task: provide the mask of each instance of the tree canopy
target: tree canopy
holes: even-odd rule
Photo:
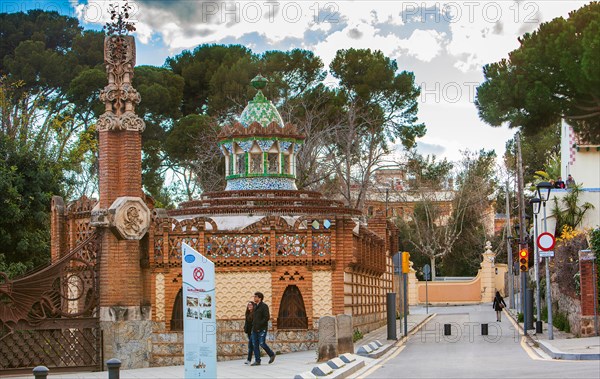
[[[328,68],[313,52],[305,50],[271,51],[258,54],[241,45],[200,45],[194,49],[169,58],[162,67],[136,66],[132,83],[143,99],[135,111],[145,120],[146,128],[142,135],[142,181],[145,191],[155,198],[157,207],[172,207],[179,201],[196,197],[203,191],[223,189],[224,163],[216,142],[221,127],[240,114],[255,92],[249,83],[259,72],[271,82],[264,92],[280,111],[284,120],[293,123],[306,138],[305,146],[299,151],[298,184],[300,188],[317,189],[330,188],[329,194],[343,195],[350,206],[361,207],[374,168],[391,146],[399,142],[406,147],[413,147],[417,138],[425,134],[425,126],[417,121],[417,99],[420,91],[411,72],[401,71],[396,62],[379,51],[367,49],[339,50]],[[40,216],[39,209],[49,210],[49,193],[61,194],[69,201],[84,195],[97,195],[97,135],[95,124],[104,107],[97,97],[107,83],[103,59],[104,32],[83,29],[76,18],[39,10],[0,14],[0,136],[3,148],[20,163],[23,156],[31,161],[32,167],[6,161],[2,167],[3,183],[8,203],[6,220],[20,218],[17,209],[28,209],[23,196],[36,199],[35,222],[24,222],[25,230],[1,235],[11,253],[6,253],[2,262],[11,262],[16,255],[34,250],[49,252],[46,237],[31,237],[48,222]],[[17,183],[34,176],[41,172],[39,187],[25,188]],[[328,73],[339,79],[337,84],[324,83]],[[357,195],[353,190],[357,185],[361,188]]]
[[[6,271],[13,275],[21,274],[25,271],[47,262],[49,258],[50,229],[49,220],[50,201],[52,196],[61,193],[60,183],[62,175],[59,169],[51,162],[41,158],[36,154],[18,149],[14,140],[4,135],[0,135],[0,200],[0,209],[0,271]]]
[[[563,118],[569,122],[584,140],[594,143],[600,143],[600,2],[591,3],[570,13],[567,19],[561,17],[540,25],[539,29],[520,38],[520,47],[510,53],[507,59],[484,66],[485,81],[478,87],[476,103],[481,119],[493,126],[499,126],[507,122],[510,127],[520,127],[525,134],[531,135],[557,124]]]

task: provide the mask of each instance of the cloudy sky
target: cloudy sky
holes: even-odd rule
[[[579,8],[588,2],[555,0],[537,1],[385,1],[314,1],[310,0],[282,1],[138,0],[130,3],[134,6],[132,19],[137,22],[138,64],[163,65],[165,58],[205,43],[242,44],[259,53],[272,49],[284,50],[299,48],[312,50],[328,65],[338,50],[352,47],[378,49],[397,61],[400,70],[414,71],[417,83],[422,89],[419,108],[419,119],[427,125],[427,135],[418,141],[419,151],[424,154],[432,153],[454,160],[460,156],[460,150],[495,149],[499,155],[503,154],[505,143],[515,132],[506,128],[492,128],[479,120],[474,102],[475,87],[483,80],[482,65],[500,60],[519,45],[516,37],[536,29],[540,24]],[[86,28],[99,28],[108,20],[108,0],[17,1],[5,0],[1,5],[3,13],[40,8],[78,17]]]

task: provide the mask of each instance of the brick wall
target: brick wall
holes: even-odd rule
[[[597,281],[597,273],[594,268],[595,261],[591,260],[584,260],[580,259],[579,263],[580,267],[580,284],[582,316],[594,316],[594,308],[598,306],[598,293],[594,297],[595,288]]]
[[[141,133],[134,131],[103,131],[99,133],[99,182],[100,204],[100,208],[108,208],[113,203],[115,199],[121,196],[134,196],[143,198],[141,176]]]

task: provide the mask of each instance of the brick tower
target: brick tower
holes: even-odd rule
[[[135,106],[141,99],[139,94],[131,85],[135,63],[135,42],[133,36],[119,35],[108,35],[104,43],[104,58],[109,84],[101,91],[100,100],[105,103],[105,111],[100,117],[97,124],[99,136],[99,201],[92,213],[91,224],[97,228],[101,241],[101,250],[99,256],[100,322],[103,333],[104,357],[121,359],[124,368],[148,367],[147,348],[138,342],[150,337],[152,327],[149,320],[150,308],[144,296],[142,274],[140,263],[140,242],[150,227],[151,214],[143,199],[141,176],[141,134],[145,127],[144,121],[135,114]]]

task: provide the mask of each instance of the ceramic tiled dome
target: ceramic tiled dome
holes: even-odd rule
[[[296,190],[296,161],[297,153],[304,139],[291,124],[284,124],[283,119],[275,107],[264,95],[261,90],[266,86],[267,80],[259,74],[251,81],[252,86],[257,89],[257,94],[248,104],[239,118],[239,122],[232,125],[225,126],[220,134],[220,143],[221,149],[226,159],[226,170],[227,190]]]

